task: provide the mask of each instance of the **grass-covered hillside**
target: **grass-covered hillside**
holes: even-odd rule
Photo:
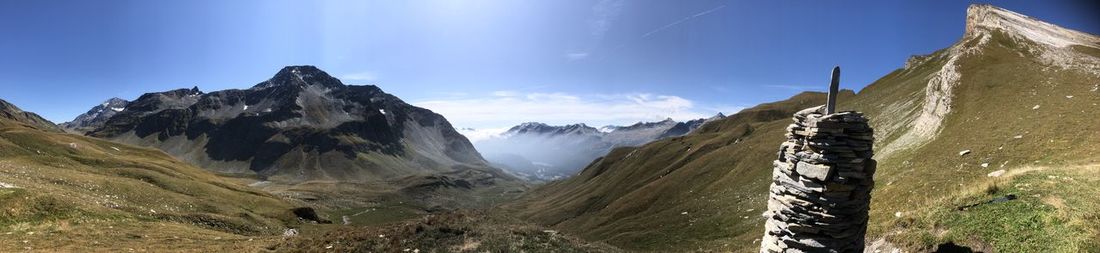
[[[295,206],[269,194],[230,182],[206,171],[176,160],[158,150],[142,148],[74,135],[36,129],[12,118],[0,118],[0,252],[32,251],[55,252],[61,251],[78,252],[101,251],[125,252],[130,250],[162,252],[179,251],[233,252],[254,251],[279,238],[284,231],[301,223],[291,211]]]
[[[903,68],[892,72],[855,94],[840,97],[840,110],[864,111],[876,131],[875,152],[878,163],[868,239],[885,248],[896,247],[912,251],[930,251],[947,242],[976,250],[1004,252],[1072,252],[1100,250],[1100,197],[1096,186],[1100,178],[1100,133],[1100,38],[1040,24],[1036,20],[990,6],[978,5],[969,9],[967,32],[957,44],[928,55],[915,57]],[[793,111],[825,103],[822,95],[802,94],[780,102],[758,106],[709,124],[691,135],[659,141],[637,148],[618,149],[587,167],[580,175],[540,188],[508,207],[534,221],[631,250],[660,251],[716,250],[749,252],[758,250],[772,163]],[[1010,195],[1017,198],[1003,202],[989,201]],[[1020,30],[1035,27],[1048,30]]]
[[[567,180],[554,182],[538,188],[516,203],[508,206],[521,216],[542,224],[547,224],[590,240],[604,241],[631,250],[684,251],[697,249],[736,248],[752,243],[763,231],[761,214],[764,208],[771,167],[779,143],[784,140],[784,129],[790,122],[790,115],[804,108],[818,105],[826,96],[821,93],[803,93],[784,101],[757,106],[704,126],[693,134],[657,141],[638,148],[620,148],[597,160],[579,174]],[[849,99],[854,95],[847,91],[840,99]]]

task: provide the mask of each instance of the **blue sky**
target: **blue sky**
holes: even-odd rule
[[[570,1],[235,1],[0,1],[0,98],[59,123],[67,121],[111,96],[134,100],[143,93],[195,86],[205,91],[249,87],[268,78],[284,65],[315,65],[350,84],[375,84],[413,104],[442,113],[457,127],[502,128],[530,120],[559,124],[582,122],[595,126],[672,118],[684,120],[782,99],[804,90],[823,90],[832,65],[843,66],[842,87],[857,90],[902,65],[909,55],[929,53],[954,43],[964,31],[966,1],[636,1],[614,0]],[[1067,27],[1096,34],[1100,31],[1096,3],[1060,1],[992,1],[995,5]]]

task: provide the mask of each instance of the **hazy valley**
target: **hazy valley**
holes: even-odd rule
[[[301,65],[274,69],[271,78],[215,91],[203,91],[199,87],[147,92],[135,99],[109,98],[68,122],[58,124],[0,99],[0,252],[611,252],[759,252],[776,153],[795,112],[824,104],[826,93],[805,91],[783,100],[751,106],[738,112],[680,121],[671,119],[620,126],[557,125],[535,122],[522,123],[490,137],[471,141],[442,114],[412,104],[384,90],[402,84],[352,85],[315,66]],[[874,129],[875,175],[866,240],[870,252],[926,252],[961,249],[985,252],[1100,252],[1100,111],[1100,36],[1068,29],[991,5],[977,4],[966,9],[964,33],[952,44],[926,55],[913,55],[897,69],[858,90],[840,91],[839,110],[863,112]]]

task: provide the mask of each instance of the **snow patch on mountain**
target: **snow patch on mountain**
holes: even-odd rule
[[[131,102],[118,98],[112,98],[94,107],[83,114],[79,115],[71,121],[60,124],[61,127],[69,131],[80,133],[92,130],[105,122],[116,114],[125,110],[125,107]]]

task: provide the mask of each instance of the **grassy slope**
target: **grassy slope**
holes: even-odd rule
[[[131,249],[159,251],[254,250],[298,221],[289,210],[295,206],[269,194],[232,183],[203,170],[178,161],[157,150],[136,147],[74,135],[40,131],[4,121],[0,130],[0,181],[20,188],[0,188],[0,251],[34,250],[55,251],[122,250]]]
[[[549,224],[588,239],[601,240],[632,250],[656,249],[663,250],[687,250],[713,243],[732,244],[750,244],[755,236],[749,236],[762,222],[763,196],[755,192],[766,192],[767,182],[760,180],[770,174],[770,164],[775,152],[771,146],[782,141],[784,128],[793,112],[813,105],[825,96],[820,93],[803,93],[786,101],[758,106],[705,126],[695,134],[658,141],[639,148],[621,148],[613,151],[571,179],[552,183],[538,189],[523,200],[507,207],[516,210],[519,215],[544,224]],[[743,235],[729,242],[733,235]],[[850,92],[841,98],[852,97]]]
[[[1097,204],[1098,199],[1079,185],[1053,184],[1007,205],[975,208],[967,212],[949,211],[960,205],[991,197],[983,190],[973,190],[996,182],[1004,191],[988,191],[995,195],[1021,190],[1017,185],[1037,184],[1046,176],[1075,175],[1079,183],[1100,178],[1094,170],[1078,170],[1082,164],[1095,164],[1100,118],[1096,117],[1100,93],[1089,90],[1100,82],[1096,76],[1077,71],[1046,68],[1014,42],[998,35],[977,55],[960,59],[961,82],[954,91],[954,103],[938,137],[920,148],[900,151],[880,161],[872,207],[871,236],[885,236],[908,249],[928,249],[946,241],[997,249],[1072,250],[1095,249],[1096,244],[1081,239],[1097,237]],[[669,250],[714,249],[754,251],[761,231],[770,166],[791,112],[822,101],[797,96],[789,100],[748,110],[725,120],[709,124],[696,134],[652,143],[636,149],[619,149],[593,164],[576,177],[544,186],[510,207],[521,216],[571,232],[633,250]],[[897,139],[919,111],[930,75],[941,68],[946,61],[944,50],[915,66],[889,74],[851,98],[842,98],[841,108],[866,112],[876,130],[878,148]],[[1010,175],[1035,166],[1046,168],[994,179],[984,176],[1004,164]],[[747,121],[744,114],[759,115],[759,109],[783,105],[773,118],[759,117]],[[1058,199],[1081,205],[1057,207]],[[959,157],[959,150],[974,150],[970,155]],[[1029,226],[1052,229],[1025,229]]]
[[[964,74],[955,94],[953,111],[944,122],[944,129],[935,140],[921,147],[880,162],[879,178],[872,208],[872,233],[882,235],[911,249],[928,249],[940,243],[953,241],[977,248],[991,248],[995,250],[1036,252],[1097,250],[1100,222],[1094,213],[1100,213],[1095,189],[1082,191],[1081,182],[1095,182],[1100,176],[1094,168],[1100,148],[1100,118],[1096,117],[1100,101],[1100,92],[1091,90],[1100,83],[1100,77],[1074,69],[1053,68],[1036,61],[1038,57],[1018,49],[1034,46],[995,35],[982,54],[961,59],[960,70]],[[953,211],[956,207],[1001,196],[1015,193],[1021,200],[1002,205],[987,205],[965,212]],[[1060,180],[1045,180],[1047,176],[1070,176],[1082,181],[1050,184]],[[1014,176],[990,178],[985,174],[1005,168]],[[972,149],[970,155],[960,156],[958,151]],[[1077,205],[1060,205],[1061,201],[1071,201]],[[901,219],[893,215],[902,212]],[[989,168],[980,167],[988,162]]]

